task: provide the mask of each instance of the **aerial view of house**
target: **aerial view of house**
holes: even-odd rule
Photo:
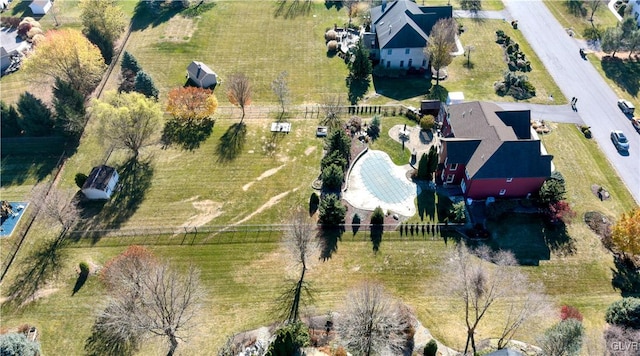
[[[635,107],[640,105],[638,0],[549,1],[293,0],[133,0],[0,1],[0,157],[0,233],[0,355],[637,355],[640,350],[640,123]]]

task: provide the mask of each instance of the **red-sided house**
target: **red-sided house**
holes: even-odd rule
[[[530,111],[505,111],[495,104],[486,102],[469,102],[449,106],[449,114],[443,120],[440,157],[437,173],[438,182],[449,185],[459,185],[465,197],[480,200],[490,197],[521,198],[537,192],[545,180],[550,176],[552,168],[552,156],[544,153],[540,140],[533,137],[530,126]]]

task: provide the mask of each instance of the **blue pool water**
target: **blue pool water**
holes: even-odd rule
[[[415,187],[405,178],[392,174],[394,167],[392,167],[393,163],[386,153],[378,151],[371,151],[362,158],[360,175],[364,184],[368,191],[383,202],[391,204],[400,203],[411,197],[415,192]]]
[[[0,226],[0,237],[6,237],[11,235],[20,220],[26,209],[28,203],[24,202],[9,202],[15,215],[11,215],[4,220]]]

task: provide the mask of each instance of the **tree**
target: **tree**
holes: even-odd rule
[[[180,87],[171,90],[168,95],[167,110],[174,118],[182,122],[195,123],[211,120],[218,106],[218,102],[212,91],[208,89],[193,87]]]
[[[52,134],[55,123],[50,109],[39,99],[29,92],[25,92],[20,95],[17,105],[17,110],[20,114],[20,119],[19,124],[27,136],[33,136],[37,137],[42,136],[48,136]]]
[[[75,89],[79,91],[86,96],[93,90],[100,81],[106,67],[104,61],[98,48],[87,40],[79,31],[71,29],[62,29],[60,30],[51,30],[46,33],[45,37],[37,46],[34,54],[26,59],[23,64],[26,70],[38,76],[48,77],[52,79],[58,78],[73,85]]]
[[[42,354],[39,343],[28,340],[23,333],[8,333],[0,335],[0,355],[7,356],[38,356]]]
[[[30,193],[31,197],[30,201],[33,206],[36,213],[47,220],[60,225],[63,228],[60,236],[64,236],[67,231],[80,219],[80,210],[77,204],[77,200],[71,192],[62,190],[44,183],[36,185]]]
[[[355,80],[367,80],[372,72],[372,65],[369,59],[369,53],[364,43],[362,37],[358,43],[355,47],[351,56],[349,60],[348,65],[350,73],[350,79]]]
[[[335,164],[331,164],[323,169],[321,176],[323,184],[323,188],[329,190],[339,190],[341,187],[344,180],[344,173],[341,167]]]
[[[349,25],[351,25],[352,19],[355,14],[356,16],[358,2],[361,0],[342,0],[343,5],[347,10],[349,18]]]
[[[604,333],[604,339],[607,345],[615,345],[623,347],[618,347],[612,352],[609,355],[622,356],[638,356],[638,349],[633,347],[633,343],[637,344],[638,340],[640,340],[640,330],[611,325],[612,326],[607,327]]]
[[[230,102],[234,105],[240,107],[242,111],[242,115],[240,123],[242,123],[244,119],[245,115],[245,108],[251,104],[252,96],[252,89],[248,78],[245,74],[241,73],[233,73],[229,78],[227,84],[227,96]]]
[[[612,53],[610,56],[615,57],[616,52],[623,48],[624,44],[624,36],[623,31],[620,26],[615,26],[617,27],[606,28],[603,34],[601,43],[602,49],[605,53]]]
[[[288,74],[286,71],[282,71],[278,76],[271,84],[271,88],[276,96],[279,103],[281,107],[281,113],[284,114],[286,105],[290,102],[290,93],[287,80]]]
[[[425,346],[423,354],[425,355],[423,356],[436,356],[438,348],[437,343],[435,340],[436,339],[431,339]]]
[[[558,202],[565,198],[566,190],[564,178],[560,172],[554,172],[542,185],[538,193],[537,201],[538,201],[540,205],[546,205]]]
[[[537,318],[547,318],[549,309],[549,299],[539,291],[543,290],[542,284],[529,282],[524,274],[519,273],[509,280],[514,284],[511,285],[513,289],[520,289],[517,297],[507,299],[506,304],[506,315],[503,321],[504,325],[499,336],[497,344],[497,349],[504,349],[525,324]]]
[[[350,159],[351,149],[351,139],[344,130],[336,130],[331,132],[327,138],[325,143],[326,147],[328,153],[339,152],[340,156],[344,158],[348,163]]]
[[[476,11],[480,11],[482,8],[482,1],[480,0],[461,0],[461,8],[465,10]]]
[[[605,319],[609,324],[627,328],[640,329],[640,298],[626,297],[611,304],[608,308],[605,315]]]
[[[564,320],[572,318],[582,322],[583,318],[583,317],[579,310],[576,308],[572,306],[566,305],[561,306],[561,311],[560,316],[561,320]]]
[[[430,180],[432,179],[433,175],[437,169],[438,163],[438,154],[437,150],[436,145],[432,145],[429,150],[428,154],[428,158],[427,171],[428,177],[426,177]]]
[[[377,139],[379,135],[380,129],[380,119],[379,115],[375,115],[372,119],[367,129],[367,135],[373,140]]]
[[[324,171],[326,167],[331,165],[335,165],[339,167],[344,171],[347,166],[347,159],[343,156],[343,152],[336,150],[333,151],[329,152],[322,158],[321,163],[321,171]]]
[[[0,125],[0,133],[2,137],[15,137],[19,136],[23,133],[19,124],[20,117],[14,105],[10,105],[0,100],[0,118],[1,116]]]
[[[433,129],[435,125],[435,119],[433,115],[427,114],[429,115],[426,115],[420,119],[420,126],[423,132],[424,131],[429,131]]]
[[[476,351],[475,333],[484,317],[493,306],[520,296],[525,296],[536,287],[530,285],[525,276],[510,267],[517,265],[513,253],[502,251],[492,252],[486,247],[482,247],[474,252],[481,258],[477,258],[463,243],[450,253],[446,263],[443,267],[443,285],[448,286],[449,292],[461,301],[464,312],[467,331],[467,337],[464,354],[471,350],[475,355]],[[517,305],[506,303],[512,310],[505,324],[502,335],[504,339],[510,339],[529,317],[523,308],[529,307],[530,303],[525,303]],[[487,260],[494,265],[490,268],[487,264]],[[513,288],[512,285],[523,286],[520,288]]]
[[[342,204],[340,200],[336,194],[328,194],[320,200],[319,211],[319,221],[324,228],[337,228],[343,225],[345,220],[346,212],[346,207]]]
[[[294,263],[300,266],[300,276],[296,284],[293,295],[293,300],[289,299],[291,302],[286,319],[288,323],[294,323],[299,321],[299,309],[303,292],[305,288],[304,279],[310,258],[318,251],[318,245],[315,239],[316,225],[312,222],[304,211],[300,210],[296,210],[293,214],[291,223],[291,229],[285,232],[284,243],[291,256]]]
[[[424,50],[425,56],[430,59],[431,66],[436,70],[436,85],[439,85],[440,69],[447,66],[451,63],[453,58],[451,54],[455,49],[455,38],[457,31],[457,26],[455,20],[452,18],[445,18],[437,21],[432,28],[429,36],[427,40],[427,45]]]
[[[143,69],[142,68],[138,63],[137,60],[130,52],[126,51],[124,51],[123,56],[121,62],[121,69],[122,71],[129,70],[136,74]]]
[[[350,352],[359,355],[386,354],[401,354],[406,341],[404,331],[409,324],[408,316],[401,311],[401,306],[386,293],[381,285],[368,282],[349,292],[344,303],[344,309],[337,321],[336,330],[341,341]]]
[[[632,31],[629,35],[625,37],[624,42],[624,44],[626,48],[629,52],[629,56],[628,58],[630,59],[632,54],[637,51],[640,47],[640,29],[637,29]]]
[[[124,30],[125,26],[124,13],[115,0],[80,0],[79,7],[81,11],[80,17],[83,25],[83,33],[95,44],[99,47],[105,60],[110,61],[114,45],[120,35]]]
[[[428,161],[429,159],[427,153],[422,153],[418,164],[417,177],[419,179],[428,179],[429,177],[428,168],[429,170],[429,165]]]
[[[107,286],[110,291],[110,299],[108,305],[101,313],[96,322],[96,327],[101,330],[107,335],[118,336],[116,341],[131,340],[135,343],[145,336],[157,336],[166,338],[169,343],[168,356],[173,355],[180,341],[185,338],[184,332],[192,327],[194,319],[200,310],[200,303],[203,293],[199,283],[199,272],[192,267],[183,275],[173,270],[166,263],[161,263],[145,254],[139,254],[139,259],[133,254],[119,260],[127,260],[126,264],[119,262],[109,263],[109,274],[118,278],[108,278]],[[130,268],[137,265],[141,269],[135,269]],[[121,266],[124,270],[118,271]]]
[[[118,91],[123,92],[127,92],[134,91],[135,87],[135,81],[137,75],[142,69],[133,55],[126,51],[125,51],[122,58],[121,63],[120,83]]]
[[[136,92],[126,93],[118,93],[111,91],[105,94],[104,99],[95,99],[92,106],[92,114],[96,116],[101,123],[100,136],[116,148],[130,149],[135,160],[138,156],[141,149],[157,142],[157,135],[159,131],[160,120],[163,116],[162,110],[156,101]]]
[[[150,75],[145,72],[141,70],[137,73],[135,77],[134,88],[135,91],[143,94],[147,97],[153,98],[157,100],[159,92],[152,79]]]
[[[53,88],[53,103],[56,113],[56,126],[66,134],[70,136],[79,137],[84,128],[86,111],[85,108],[84,96],[69,83],[63,81],[58,77]]]
[[[279,329],[275,332],[275,340],[270,344],[265,356],[284,356],[297,355],[302,347],[310,345],[310,338],[308,328],[302,322],[298,321],[287,324]]]
[[[624,254],[636,255],[640,255],[640,208],[636,208],[627,214],[623,213],[618,222],[613,226],[611,240]]]
[[[593,27],[593,19],[596,12],[604,3],[604,1],[602,0],[586,0],[586,2],[588,6],[591,11],[590,19],[589,20],[592,24]]]
[[[384,223],[384,213],[381,207],[379,206],[377,207],[376,207],[372,213],[371,218],[371,224],[374,225],[383,225]]]
[[[555,223],[562,221],[562,222],[567,223],[571,222],[575,218],[576,214],[571,208],[568,202],[564,200],[559,201],[555,202],[549,204],[546,210],[546,212],[550,222]]]
[[[582,340],[584,336],[584,327],[581,322],[575,319],[566,319],[546,330],[543,336],[538,339],[539,346],[542,350],[542,355],[565,356],[579,355],[582,344]]]
[[[324,97],[321,107],[324,113],[324,118],[320,120],[320,124],[328,127],[330,131],[334,131],[341,128],[343,123],[341,118],[342,112],[342,102],[339,96],[335,95],[329,95]]]

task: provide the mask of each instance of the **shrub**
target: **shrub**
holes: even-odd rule
[[[76,185],[81,189],[88,178],[88,177],[86,174],[82,173],[77,173],[75,176],[75,181]]]
[[[489,205],[485,209],[485,213],[488,219],[497,219],[506,214],[514,211],[517,205],[517,202],[510,200],[496,200],[495,202]]]
[[[640,298],[627,297],[612,303],[608,308],[605,315],[606,322],[610,324],[628,328],[640,329]]]
[[[561,308],[560,316],[561,320],[565,320],[570,318],[575,319],[579,321],[580,321],[584,320],[582,315],[577,308],[573,307],[574,306],[563,305]]]
[[[25,356],[36,356],[41,354],[40,345],[36,342],[29,341],[24,334],[20,333],[9,333],[0,335],[0,355],[5,355],[10,356],[14,355]]]
[[[352,135],[362,130],[362,120],[361,118],[356,116],[352,116],[347,123],[347,126],[350,131]]]
[[[438,347],[436,342],[435,339],[431,339],[426,345],[424,349],[424,356],[436,356]]]
[[[341,187],[344,180],[344,173],[341,167],[335,164],[331,164],[323,169],[321,177],[323,182],[323,188],[331,190],[339,190]]]
[[[463,223],[466,219],[465,207],[465,203],[464,201],[460,201],[460,202],[455,203],[451,206],[451,210],[449,212],[450,220],[455,223]]]
[[[571,222],[575,218],[576,214],[571,208],[568,202],[564,200],[555,202],[551,203],[550,202],[547,212],[548,217],[551,223],[561,222],[567,223]]]
[[[330,52],[336,52],[338,48],[338,42],[334,40],[332,40],[327,43],[327,51]]]
[[[347,356],[348,354],[344,348],[345,347],[339,346],[335,351],[333,354],[335,356]]]
[[[423,131],[427,131],[432,130],[435,125],[435,119],[433,115],[424,115],[420,121],[420,126]]]
[[[309,202],[309,206],[310,210],[311,211],[315,212],[316,211],[319,204],[320,200],[316,192],[312,192],[310,196]]]
[[[80,274],[83,275],[88,275],[90,271],[90,267],[89,267],[88,263],[87,263],[83,261],[79,263]]]
[[[590,40],[597,40],[601,39],[603,31],[603,30],[599,25],[597,26],[590,26],[585,29],[583,33],[583,37]]]
[[[298,350],[302,347],[309,345],[310,339],[308,328],[301,322],[296,322],[284,326],[276,331],[276,338],[270,345],[265,355],[269,356],[292,355],[297,354]]]
[[[374,209],[374,210],[371,217],[371,224],[374,225],[382,225],[384,222],[384,213],[381,207],[379,206]]]

